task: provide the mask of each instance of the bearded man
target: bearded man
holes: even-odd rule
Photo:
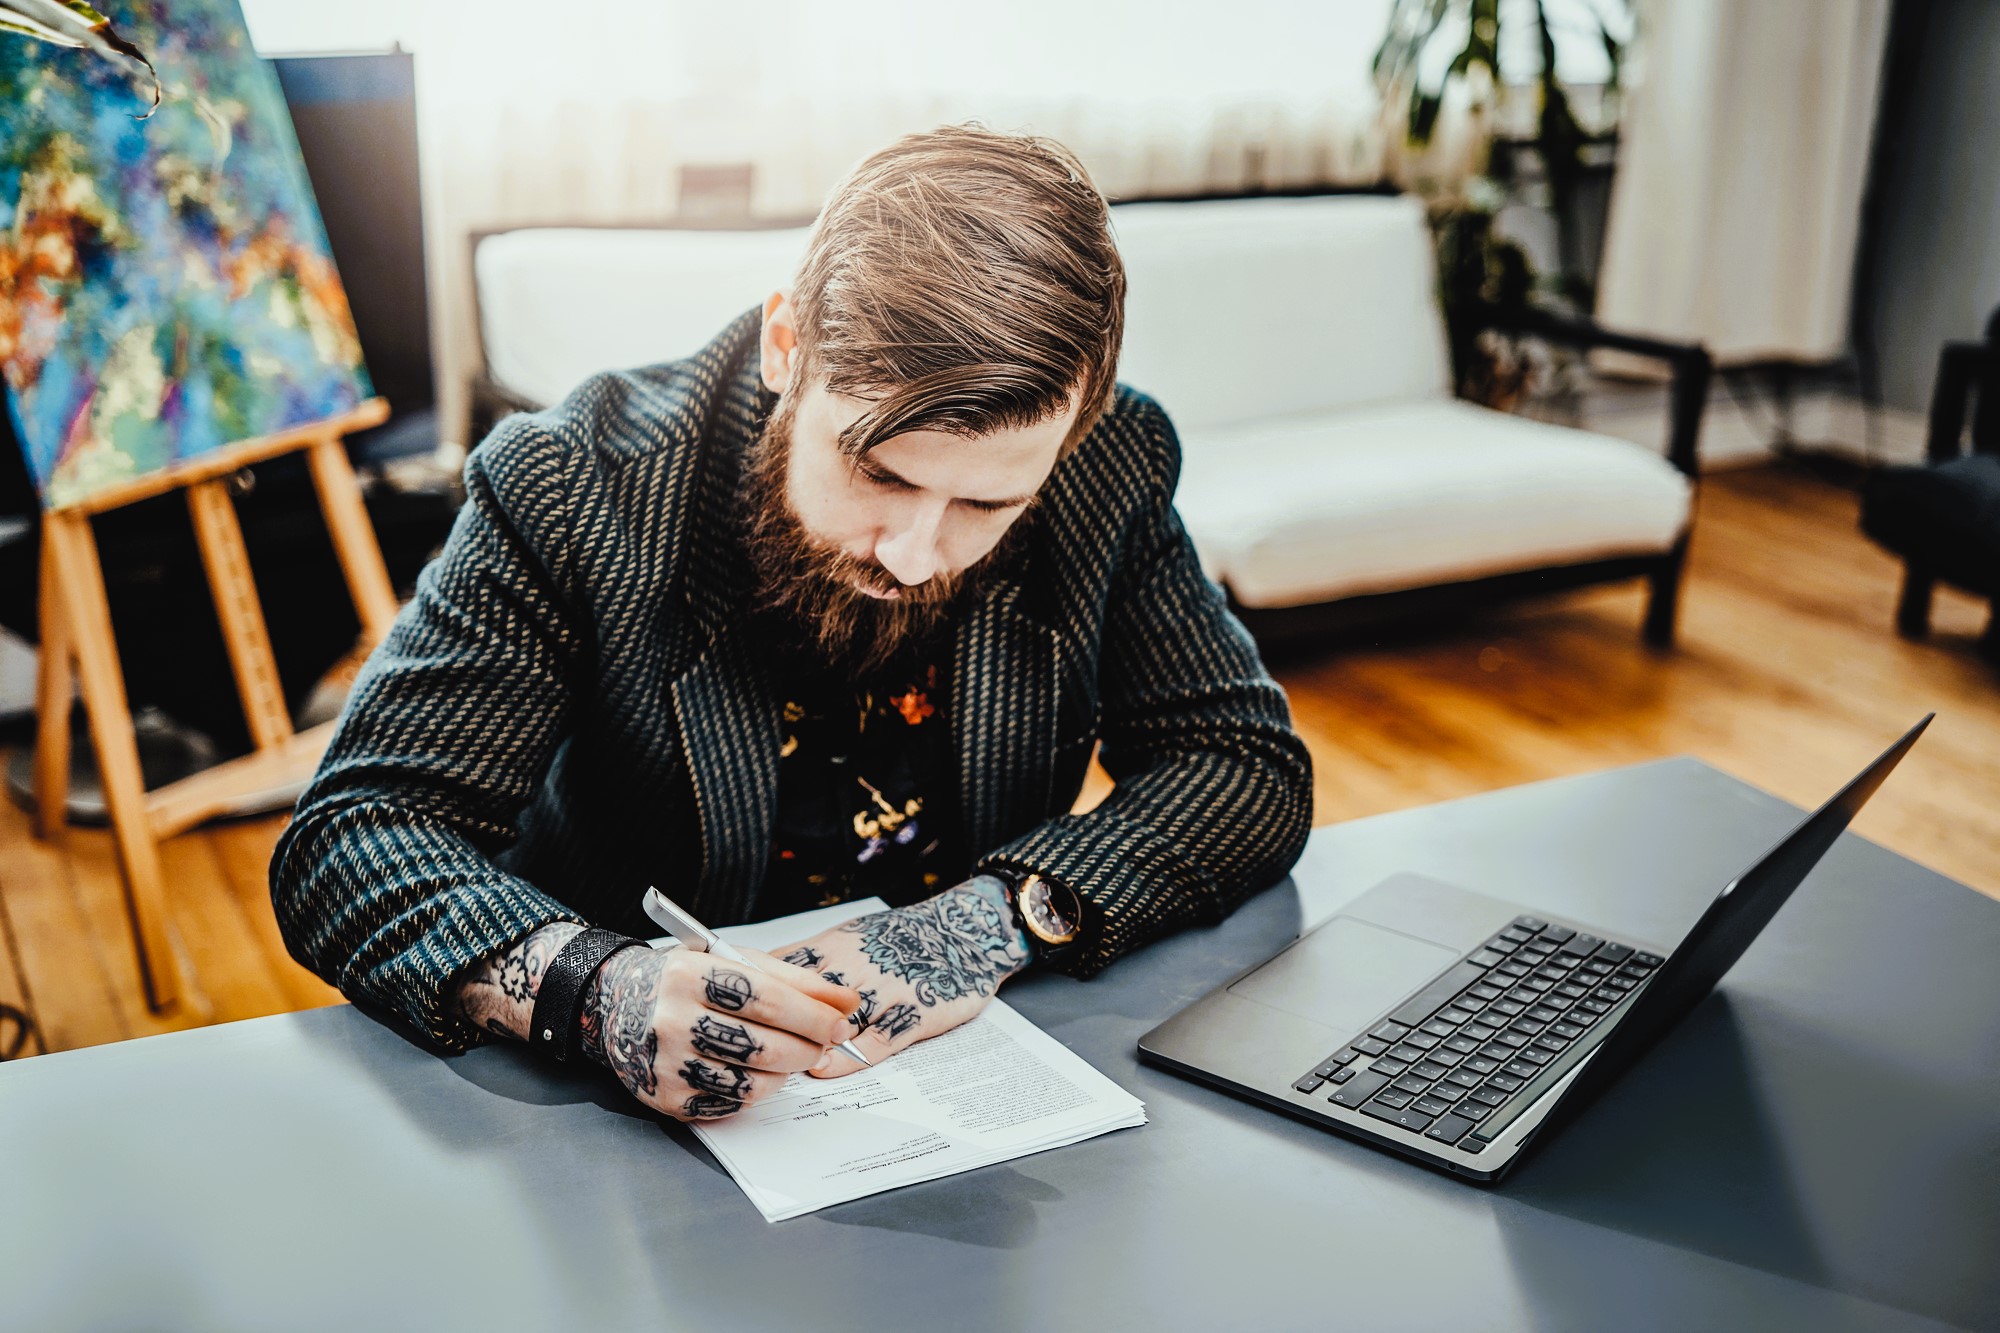
[[[1115,382],[1126,284],[1103,196],[1061,145],[972,125],[909,136],[866,159],[828,198],[796,277],[688,359],[589,379],[556,408],[505,419],[466,464],[467,500],[448,543],[357,680],[327,755],[273,856],[276,913],[292,953],[359,1003],[399,1018],[447,1052],[496,1035],[605,1064],[644,1105],[681,1120],[730,1115],[799,1070],[833,1078],[859,1067],[833,1046],[850,1037],[874,1062],[973,1017],[1007,978],[1033,965],[1086,977],[1165,932],[1217,919],[1292,868],[1309,831],[1311,769],[1281,693],[1199,563],[1172,506],[1180,445],[1157,402]],[[640,948],[645,887],[654,884],[711,925],[758,920],[872,894],[892,905],[745,968],[692,951]],[[1071,812],[1098,743],[1115,789],[1088,813]]]

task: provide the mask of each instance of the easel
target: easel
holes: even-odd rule
[[[228,810],[244,795],[300,778],[314,769],[330,737],[332,723],[298,734],[291,724],[236,511],[227,489],[229,476],[250,464],[305,451],[321,508],[368,644],[379,643],[397,612],[393,588],[342,442],[345,435],[386,421],[388,405],[378,397],[332,419],[244,441],[45,512],[40,581],[40,644],[35,785],[37,833],[47,839],[63,831],[68,791],[72,673],[80,683],[100,771],[149,1004],[157,1011],[178,1002],[182,980],[167,935],[159,842]],[[173,490],[184,491],[255,750],[149,793],[145,788],[90,517]]]

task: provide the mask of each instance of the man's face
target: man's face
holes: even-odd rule
[[[973,439],[925,430],[892,436],[859,458],[840,451],[839,433],[871,409],[868,401],[829,392],[823,384],[793,385],[796,343],[790,335],[789,305],[779,293],[766,304],[763,370],[767,386],[786,395],[772,416],[752,461],[753,547],[767,604],[789,608],[813,629],[824,657],[860,670],[878,664],[913,633],[932,630],[962,599],[1030,506],[1051,471],[1076,412]]]

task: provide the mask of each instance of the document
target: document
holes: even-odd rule
[[[1145,1124],[1142,1103],[997,998],[977,1018],[940,1036],[921,1041],[878,1066],[830,1081],[795,1074],[778,1090],[727,1120],[690,1126],[770,1222],[779,1221],[853,1199],[1074,1143],[1116,1129]],[[856,916],[887,907],[877,898],[717,931],[736,945],[769,949],[815,935]]]

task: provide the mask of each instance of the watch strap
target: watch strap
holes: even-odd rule
[[[545,969],[533,1009],[528,1037],[529,1047],[560,1062],[567,1062],[580,1047],[580,1020],[591,982],[599,968],[612,955],[628,947],[641,946],[641,941],[609,930],[590,928],[573,937],[560,949]]]

